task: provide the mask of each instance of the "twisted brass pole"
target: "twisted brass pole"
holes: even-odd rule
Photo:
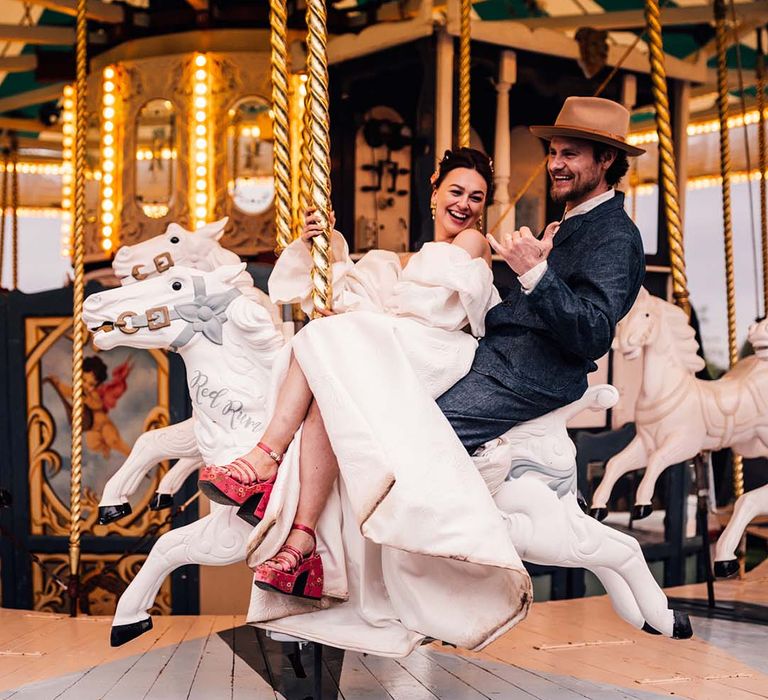
[[[11,213],[12,235],[12,287],[14,290],[18,289],[19,263],[19,239],[18,216],[19,196],[18,173],[18,141],[15,135],[11,138],[11,161],[12,165],[11,188]]]
[[[311,178],[312,162],[312,136],[310,102],[311,98],[305,81],[305,91],[302,115],[302,125],[299,170],[299,216],[303,227],[303,217],[312,200],[312,182]]]
[[[74,276],[73,295],[72,409],[70,503],[69,562],[70,566],[70,611],[72,616],[76,616],[80,563],[80,533],[82,474],[83,390],[83,351],[85,339],[85,328],[82,322],[82,313],[84,290],[84,234],[86,213],[85,208],[85,185],[87,118],[86,97],[87,61],[86,53],[87,39],[86,0],[77,0],[76,11],[76,84],[74,196],[73,259]]]
[[[660,170],[660,189],[663,199],[672,274],[673,296],[675,303],[685,311],[686,315],[690,316],[690,307],[686,273],[683,234],[679,204],[679,196],[673,144],[664,54],[661,31],[659,0],[646,0],[645,11],[651,73],[652,92],[654,99]]]
[[[275,187],[275,210],[276,252],[280,252],[290,244],[292,238],[291,227],[291,184],[289,130],[288,78],[287,57],[287,13],[285,0],[270,0],[272,101],[273,151],[273,164]]]
[[[328,83],[326,9],[324,0],[308,0],[307,5],[308,83],[311,141],[311,205],[316,211],[323,234],[313,237],[312,248],[313,267],[312,271],[313,299],[315,309],[332,309],[332,265],[331,232],[329,217],[330,207],[330,184],[329,101]]]
[[[8,202],[8,182],[10,162],[8,148],[3,148],[3,170],[2,185],[0,185],[0,279],[0,288],[2,288],[2,275],[4,267],[5,246],[6,213]]]
[[[306,199],[302,202],[301,182],[302,154],[302,149],[304,134],[304,120],[306,87],[304,83],[306,76],[302,73],[291,73],[289,80],[289,135],[291,184],[290,188],[291,200],[291,217],[292,239],[296,239],[300,235],[302,228],[303,213],[306,208]]]
[[[757,34],[757,57],[756,62],[757,84],[757,105],[759,114],[758,127],[758,158],[760,175],[759,180],[761,230],[763,287],[763,314],[768,316],[768,212],[766,200],[766,143],[765,120],[765,57],[763,52],[762,33],[762,27]]]
[[[471,0],[461,0],[459,50],[459,107],[458,130],[458,147],[469,147],[470,143],[470,48],[471,22]]]
[[[726,53],[727,45],[725,19],[725,5],[723,0],[715,0],[714,4],[717,59],[717,75],[718,95],[717,102],[720,127],[720,166],[722,182],[723,220],[727,303],[729,366],[733,367],[738,362],[738,352],[736,330],[735,285],[733,235],[731,209],[730,172],[731,168],[728,123],[728,83]],[[744,492],[743,466],[741,456],[733,454],[733,482],[734,496],[738,499]]]

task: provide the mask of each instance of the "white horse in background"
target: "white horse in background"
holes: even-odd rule
[[[85,302],[83,318],[93,333],[96,346],[105,350],[120,345],[147,348],[175,347],[184,360],[196,418],[194,425],[197,448],[207,463],[223,464],[249,450],[263,431],[266,381],[272,358],[282,344],[264,308],[243,297],[233,285],[241,268],[228,266],[209,273],[178,267],[161,276],[91,296]],[[668,609],[666,598],[649,571],[637,541],[584,515],[577,503],[575,449],[566,431],[566,420],[588,406],[601,410],[617,402],[617,390],[607,385],[590,389],[578,402],[528,423],[521,424],[488,445],[475,459],[500,509],[507,515],[512,541],[524,559],[540,564],[587,567],[603,582],[619,615],[638,629],[685,639],[692,633],[686,616]],[[245,541],[252,528],[236,517],[235,508],[212,504],[212,513],[196,523],[165,533],[156,543],[141,570],[119,601],[112,629],[112,644],[121,644],[152,628],[148,611],[164,578],[178,566],[188,563],[219,565],[245,560]]]
[[[193,418],[164,428],[143,433],[138,439],[126,460],[105,485],[99,506],[99,523],[107,524],[130,514],[132,509],[127,498],[140,487],[146,474],[158,463],[170,459],[178,459],[177,463],[165,474],[150,505],[154,511],[173,506],[173,497],[189,476],[204,466],[196,447]],[[134,245],[121,247],[115,255],[112,266],[115,275],[124,286],[168,272],[175,264],[207,272],[222,266],[240,264],[241,260],[235,253],[224,248],[220,244],[228,219],[224,218],[191,232],[175,223],[170,224],[164,233]],[[250,274],[244,270],[235,281],[236,286],[248,297],[265,307],[270,313],[276,325],[280,326],[280,316],[277,308],[262,291],[255,287]]]
[[[194,416],[184,427],[193,437],[183,449],[161,441],[163,459],[174,449],[180,457],[201,457],[206,464],[224,464],[248,451],[262,434],[266,418],[266,399],[273,360],[285,343],[266,309],[237,286],[244,264],[204,272],[176,266],[165,274],[89,296],[84,305],[83,320],[94,334],[94,344],[103,351],[122,345],[140,348],[174,348],[184,360]],[[177,567],[189,563],[223,565],[244,560],[246,543],[252,528],[237,516],[237,509],[212,503],[210,514],[192,524],[163,534],[158,540],[141,569],[118,603],[112,634],[112,644],[121,644],[152,627],[146,611],[152,604],[164,578]],[[169,427],[156,433],[174,434]]]
[[[744,358],[720,379],[711,381],[697,379],[694,374],[704,367],[704,360],[697,354],[698,348],[693,330],[681,309],[641,289],[638,299],[628,314],[617,326],[615,346],[627,359],[643,358],[642,388],[635,407],[636,436],[627,447],[608,461],[603,479],[592,497],[592,515],[602,520],[607,513],[607,504],[614,485],[623,474],[645,467],[646,471],[637,489],[633,514],[634,519],[646,518],[652,511],[651,501],[657,479],[668,466],[691,459],[700,452],[730,448],[744,457],[768,456],[768,363],[764,354]]]
[[[714,568],[717,577],[727,577],[737,574],[739,569],[736,551],[744,532],[752,519],[760,515],[768,514],[768,484],[741,495],[736,502],[732,516],[727,526],[717,541]],[[768,319],[764,319],[750,327],[748,338],[758,360],[768,360]]]

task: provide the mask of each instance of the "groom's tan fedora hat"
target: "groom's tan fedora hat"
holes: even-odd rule
[[[608,99],[593,97],[572,97],[567,98],[553,126],[531,126],[530,130],[535,136],[548,140],[556,136],[580,138],[608,144],[624,151],[631,156],[638,156],[644,153],[644,149],[628,144],[626,140],[629,129],[630,114],[628,110],[618,103]]]

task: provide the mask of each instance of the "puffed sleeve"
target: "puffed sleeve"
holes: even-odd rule
[[[346,241],[338,231],[334,231],[331,239],[332,265],[333,310],[340,312],[358,310],[381,311],[402,271],[398,256],[393,252],[376,250],[368,253],[355,264],[350,258]],[[269,279],[270,299],[275,303],[299,303],[306,314],[312,313],[313,305],[311,296],[312,288],[311,279],[312,259],[308,248],[302,240],[296,240],[283,250]]]

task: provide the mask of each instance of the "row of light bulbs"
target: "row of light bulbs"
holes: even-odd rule
[[[719,176],[697,176],[687,180],[686,186],[690,189],[697,190],[715,187],[721,187],[723,179]],[[731,173],[730,180],[731,184],[738,184],[750,181],[760,181],[760,173],[759,169],[754,169],[750,171],[739,171]],[[654,183],[643,183],[629,188],[628,193],[629,196],[646,196],[656,191],[657,185]],[[765,176],[768,180],[768,171]]]
[[[692,123],[687,126],[687,136],[696,136],[715,132],[719,132],[720,127],[719,118],[705,121]],[[729,129],[737,128],[747,125],[756,124],[759,120],[759,110],[752,110],[743,114],[735,115],[727,119],[727,125]],[[630,134],[627,139],[629,144],[638,146],[645,144],[658,142],[658,135],[656,130],[649,130]],[[768,119],[768,108],[763,115]]]
[[[102,79],[101,166],[100,219],[101,233],[101,247],[106,253],[114,248],[113,236],[115,228],[115,183],[116,161],[115,139],[116,95],[116,72],[114,66],[108,66],[103,70]]]
[[[62,211],[61,234],[61,253],[63,257],[71,257],[72,249],[73,199],[74,147],[74,104],[75,92],[73,86],[69,85],[64,87],[62,115],[62,172],[62,196],[61,203]]]
[[[192,126],[192,161],[194,165],[194,186],[192,190],[191,209],[193,213],[193,230],[201,227],[208,221],[210,208],[209,197],[209,177],[210,173],[209,162],[210,145],[209,122],[209,73],[207,67],[208,60],[205,54],[199,53],[194,56],[194,73],[193,92],[194,118]]]

